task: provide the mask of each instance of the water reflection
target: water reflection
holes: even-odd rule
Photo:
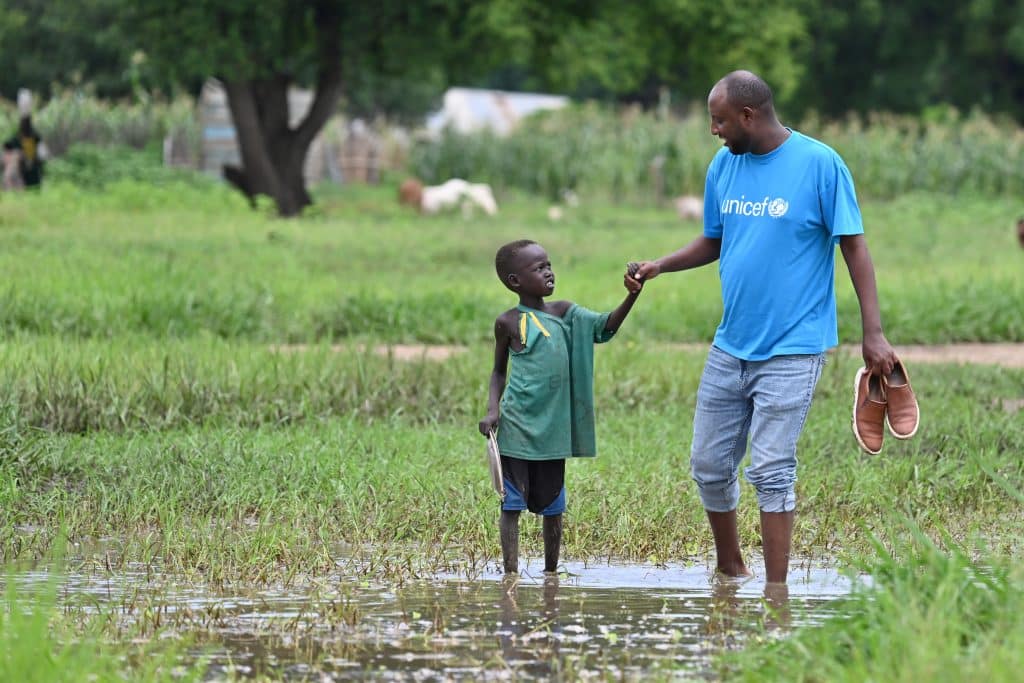
[[[648,678],[715,678],[711,658],[724,649],[741,647],[749,633],[768,631],[782,637],[792,627],[816,623],[832,612],[831,601],[849,592],[850,582],[833,569],[815,567],[793,575],[789,586],[715,577],[702,565],[659,566],[567,563],[561,576],[534,575],[527,564],[521,577],[506,578],[496,569],[470,580],[457,576],[442,576],[396,588],[346,576],[285,589],[213,588],[148,571],[101,574],[72,573],[62,578],[61,598],[67,612],[107,610],[152,636],[154,614],[160,615],[159,630],[190,634],[198,643],[191,656],[206,655],[212,663],[211,676],[236,675],[292,680],[538,680],[590,677],[636,680]],[[23,598],[46,579],[45,572],[16,575]]]
[[[502,664],[509,671],[516,671],[520,675],[527,673],[544,679],[559,673],[559,662],[560,644],[564,635],[560,625],[558,600],[559,580],[558,575],[545,575],[543,579],[541,604],[535,615],[529,602],[524,610],[520,608],[519,599],[520,576],[505,577],[501,583],[502,593],[500,601],[501,616],[496,633],[501,647]],[[533,595],[524,595],[524,600],[528,601]]]

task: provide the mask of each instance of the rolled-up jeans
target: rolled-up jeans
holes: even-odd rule
[[[745,478],[756,490],[760,510],[772,513],[793,511],[796,506],[795,490],[797,462],[796,449],[825,359],[825,353],[776,356],[762,361],[746,361],[711,346],[698,390],[691,455],[691,471],[705,509],[714,512],[727,512],[737,508],[740,492],[738,478],[740,466],[745,456],[749,437],[752,462],[744,471]]]

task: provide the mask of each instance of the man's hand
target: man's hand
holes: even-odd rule
[[[661,271],[659,265],[654,261],[642,261],[632,265],[636,265],[636,269],[632,276],[636,280],[645,282],[658,276]]]
[[[895,351],[882,332],[869,335],[865,335],[862,344],[862,355],[868,373],[884,377],[888,376],[892,371],[895,363],[898,359]]]

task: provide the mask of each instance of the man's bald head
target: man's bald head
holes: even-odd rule
[[[725,95],[729,104],[739,109],[748,107],[755,111],[773,111],[773,95],[771,89],[764,80],[752,72],[744,70],[737,70],[726,75],[716,84],[714,89],[724,88]]]
[[[774,109],[772,90],[761,78],[749,71],[740,70],[731,72],[718,81],[708,95],[708,108],[711,124],[711,133],[723,140],[726,147],[734,154],[764,154],[779,146],[789,135],[789,131],[778,120]]]

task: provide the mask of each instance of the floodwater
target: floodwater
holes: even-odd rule
[[[788,587],[768,586],[755,577],[744,581],[714,577],[706,565],[629,565],[610,563],[565,563],[562,574],[548,577],[535,562],[525,564],[521,576],[511,579],[493,571],[467,576],[440,575],[390,588],[365,577],[337,577],[285,588],[217,587],[187,582],[151,570],[70,572],[55,578],[44,571],[14,573],[17,596],[30,603],[33,594],[56,580],[59,603],[67,614],[102,614],[151,637],[188,636],[190,644],[185,657],[208,661],[209,679],[257,677],[284,680],[409,680],[416,681],[596,679],[600,680],[717,679],[711,658],[722,650],[739,648],[750,637],[784,637],[794,627],[817,623],[835,612],[834,600],[849,593],[853,582],[835,569],[795,561]],[[761,567],[760,558],[751,558],[751,567]]]

